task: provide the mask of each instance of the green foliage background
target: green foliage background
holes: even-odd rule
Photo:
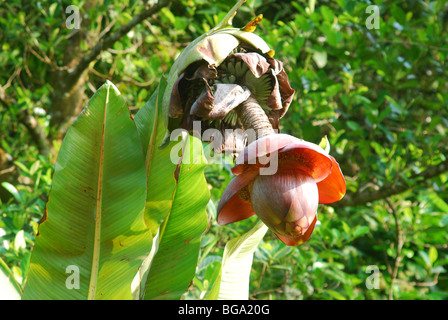
[[[448,299],[448,192],[447,187],[448,173],[448,1],[404,1],[269,1],[249,0],[239,11],[234,21],[234,26],[243,26],[261,12],[265,17],[255,32],[264,38],[284,63],[296,95],[282,123],[282,131],[315,143],[326,134],[331,144],[331,154],[339,161],[347,182],[347,197],[341,204],[319,206],[319,222],[310,241],[299,247],[286,247],[269,231],[255,253],[250,285],[250,299]],[[89,1],[13,1],[0,1],[0,257],[9,267],[20,284],[26,277],[38,221],[42,216],[51,184],[54,164],[66,123],[55,123],[54,98],[61,93],[54,79],[59,71],[74,68],[65,64],[71,52],[81,58],[88,54],[98,39],[118,30],[145,8],[143,1],[120,0],[99,1],[93,10],[85,10]],[[170,2],[154,15],[134,27],[100,54],[86,69],[87,79],[82,88],[86,97],[90,97],[107,79],[115,83],[132,110],[136,111],[144,105],[181,50],[192,40],[216,25],[233,5],[234,1],[181,0]],[[256,217],[232,225],[218,226],[215,221],[217,202],[231,177],[230,165],[212,164],[205,169],[212,196],[208,207],[209,225],[202,239],[202,248],[196,276],[184,299],[201,299],[207,294],[219,268],[224,246],[228,240],[249,230],[256,222]],[[65,8],[72,4],[78,6],[89,23],[78,30],[67,29]],[[380,13],[379,29],[368,29],[365,22],[371,14],[365,10],[371,4],[377,5]],[[368,265],[379,269],[379,288],[367,289],[372,280]],[[77,32],[94,37],[81,40],[76,50],[70,50]]]

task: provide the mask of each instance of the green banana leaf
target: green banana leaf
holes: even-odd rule
[[[206,208],[210,195],[204,174],[204,170],[206,163],[202,151],[202,143],[197,139],[188,135],[182,138],[183,147],[182,161],[179,165],[177,183],[169,213],[160,228],[158,236],[159,244],[159,249],[153,261],[147,281],[144,299],[180,299],[187,289],[194,276],[200,252],[200,239],[207,226],[207,219]],[[184,161],[193,158],[195,162]]]
[[[163,77],[158,87],[149,100],[136,114],[135,120],[141,140],[145,160],[145,164],[147,175],[147,197],[145,209],[145,222],[155,236],[159,227],[169,212],[167,209],[171,204],[174,191],[176,186],[176,182],[174,178],[174,173],[177,163],[170,162],[170,156],[172,145],[168,145],[162,146],[168,132],[163,121],[160,107],[162,96],[166,86],[166,82]]]
[[[253,228],[244,234],[229,241],[226,245],[224,251],[220,275],[213,284],[206,298],[208,300],[248,300],[249,296],[249,287],[250,273],[253,260],[253,256],[254,252],[268,230],[267,226],[260,220]]]
[[[32,254],[29,273],[22,298],[27,299],[132,299],[131,283],[146,255],[150,252],[152,244],[152,235],[144,221],[144,211],[146,198],[146,176],[144,158],[137,129],[124,100],[114,85],[108,81],[95,93],[84,110],[68,131],[61,146],[55,167],[52,188],[50,192],[45,214],[39,226],[39,231]]]
[[[145,164],[147,175],[147,196],[145,208],[145,221],[148,227],[155,236],[151,252],[144,261],[132,284],[133,297],[137,300],[143,299],[145,293],[146,283],[151,264],[158,249],[159,240],[158,233],[159,227],[168,214],[176,184],[174,178],[174,172],[176,168],[176,164],[170,161],[170,156],[171,148],[166,146],[162,147],[166,137],[167,131],[161,115],[160,101],[166,86],[166,80],[162,77],[159,85],[152,95],[149,100],[136,114],[135,119],[142,145],[145,160]]]
[[[167,132],[163,118],[162,102],[166,81],[162,78],[160,85],[147,104],[140,109],[135,118],[143,146],[148,177],[147,198],[145,213],[145,220],[152,232],[156,235],[153,250],[142,266],[135,282],[134,297],[142,299],[179,299],[186,291],[194,276],[200,250],[200,239],[207,226],[207,220],[206,207],[210,197],[208,186],[204,174],[206,160],[203,153],[201,141],[185,133],[177,138],[168,139]]]

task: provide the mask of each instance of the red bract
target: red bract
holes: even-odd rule
[[[291,246],[303,244],[309,239],[316,223],[318,203],[332,203],[340,200],[345,195],[346,189],[345,180],[338,164],[334,158],[317,145],[285,134],[275,134],[264,137],[249,144],[239,156],[232,171],[236,176],[229,184],[223,194],[218,207],[218,223],[222,225],[242,220],[256,214],[277,236],[284,243]]]

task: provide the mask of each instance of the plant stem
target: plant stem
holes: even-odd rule
[[[260,138],[268,135],[275,134],[275,132],[266,114],[256,99],[251,95],[247,100],[239,105],[235,110],[238,116],[242,123],[245,130],[252,129],[255,134],[255,139],[260,139]]]
[[[239,0],[234,6],[226,15],[220,23],[209,32],[210,33],[211,33],[219,29],[229,26],[231,26],[233,22],[233,18],[234,18],[238,10],[247,0]]]

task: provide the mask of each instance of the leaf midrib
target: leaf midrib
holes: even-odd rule
[[[151,168],[154,147],[156,142],[156,138],[158,126],[158,117],[159,99],[157,98],[156,102],[156,106],[155,108],[153,126],[147,151],[147,153],[145,161],[145,166],[147,169],[147,178],[149,177]]]
[[[109,102],[109,98],[110,86],[107,89],[105,104],[104,109],[103,124],[101,140],[101,145],[99,163],[96,206],[95,222],[94,241],[92,261],[91,275],[88,294],[88,300],[94,300],[96,292],[96,287],[98,278],[99,266],[100,249],[101,237],[101,228],[102,196],[103,174],[104,148],[105,130],[106,123],[107,107]]]

